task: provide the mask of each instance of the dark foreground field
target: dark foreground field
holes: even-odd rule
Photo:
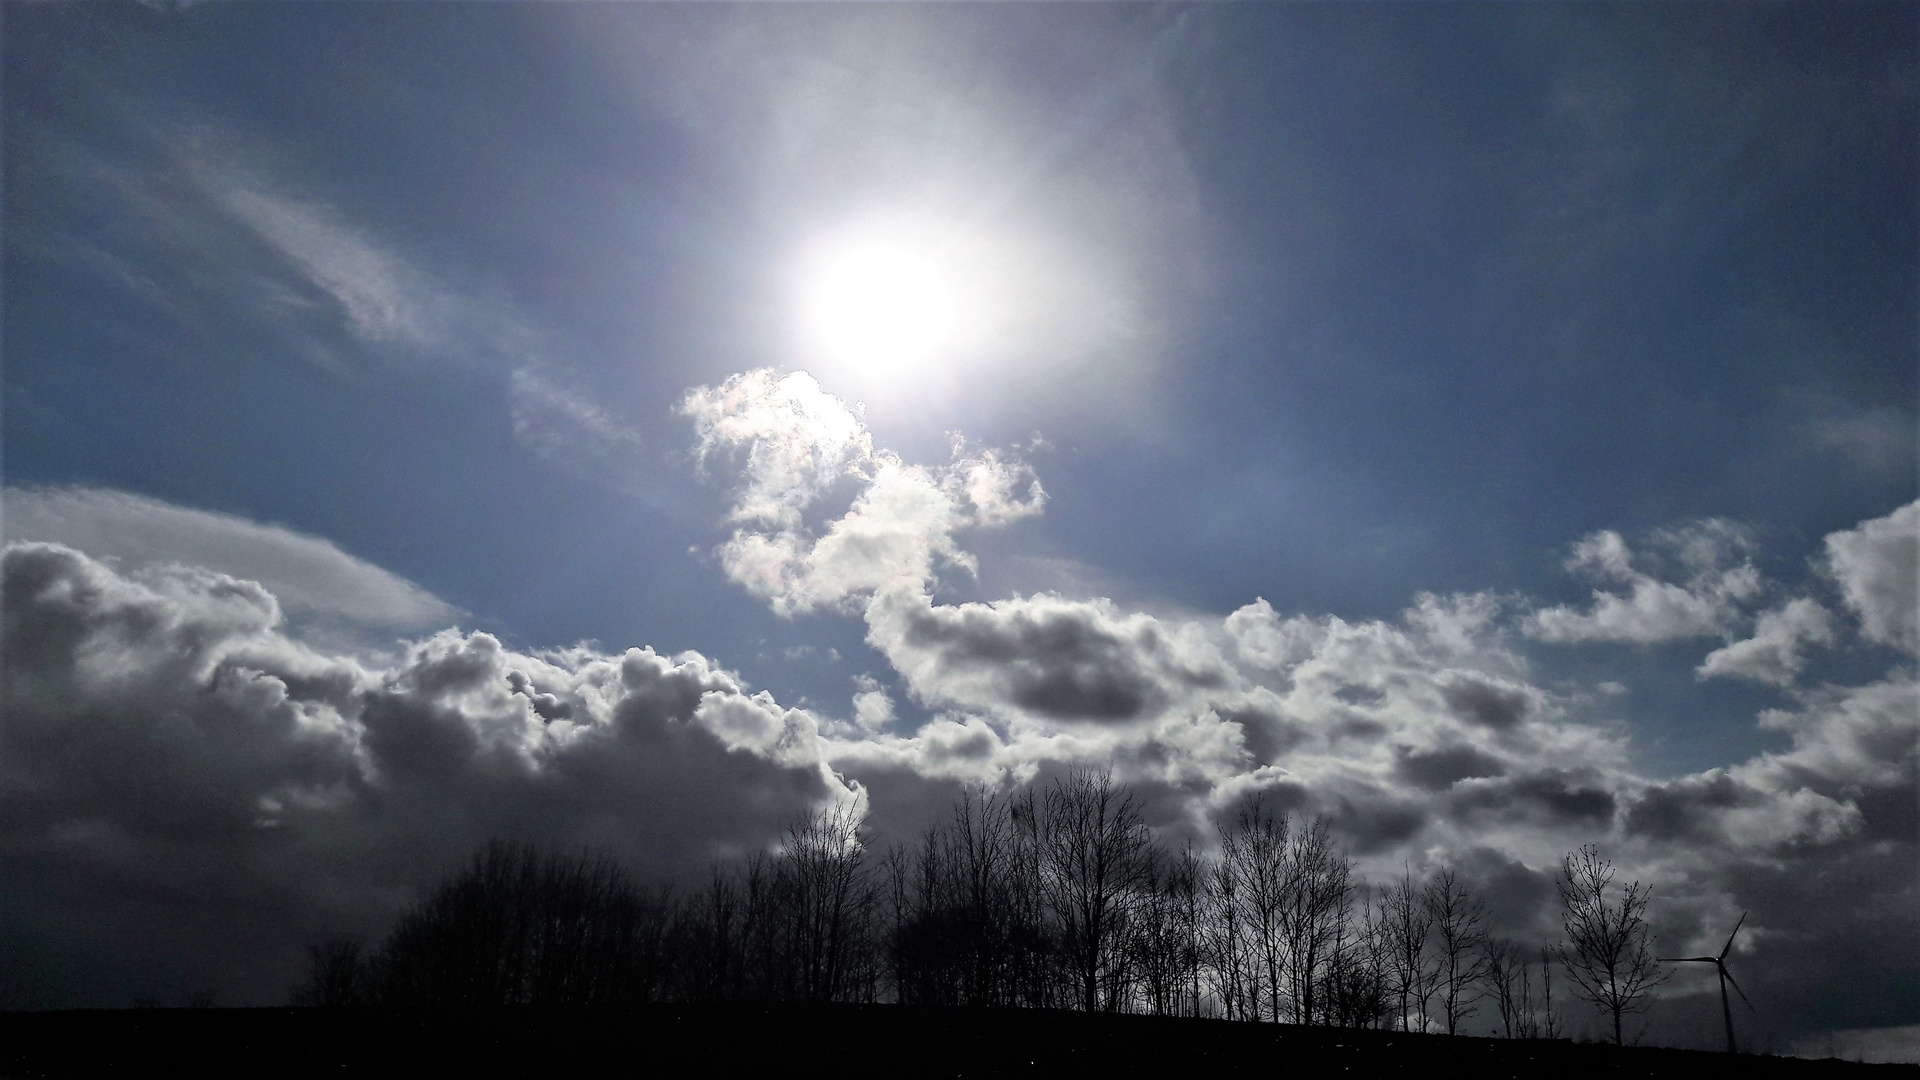
[[[831,1075],[841,1077],[1114,1077],[1255,1076],[1545,1078],[1738,1077],[1742,1080],[1820,1080],[1833,1077],[1920,1077],[1920,1067],[1873,1065],[1538,1041],[1518,1041],[1061,1012],[867,1007],[694,1006],[615,1011],[151,1010],[0,1014],[0,1077],[355,1077],[359,1076],[558,1077]]]

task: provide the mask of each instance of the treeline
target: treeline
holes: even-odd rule
[[[1569,972],[1572,986],[1618,986],[1632,948],[1596,963],[1579,945],[1581,918],[1600,917],[1609,945],[1645,943],[1643,910],[1607,901],[1611,870],[1589,847],[1569,856],[1561,880],[1570,941],[1551,951],[1491,936],[1484,901],[1449,870],[1363,889],[1323,820],[1296,820],[1253,801],[1221,829],[1217,853],[1166,849],[1150,833],[1138,798],[1103,772],[1083,771],[1009,796],[974,791],[914,843],[870,852],[850,806],[825,811],[789,826],[776,850],[715,871],[696,889],[644,888],[606,855],[546,853],[528,844],[494,842],[405,913],[383,943],[369,952],[348,941],[319,945],[296,1001],[318,1005],[559,1005],[730,1001],[853,1002],[1065,1008],[1453,1033],[1484,1006],[1490,1025],[1509,1037],[1553,1036],[1560,1022],[1552,998],[1554,968]],[[1600,1006],[1636,1009],[1644,990]]]

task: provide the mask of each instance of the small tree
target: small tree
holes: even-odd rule
[[[1485,938],[1485,905],[1450,869],[1442,867],[1428,884],[1425,894],[1425,904],[1438,952],[1437,990],[1448,1034],[1457,1034],[1459,1023],[1475,1011],[1474,987],[1485,975],[1486,958],[1481,948]]]
[[[362,948],[358,940],[338,939],[309,946],[309,974],[306,982],[296,987],[291,995],[293,1004],[314,1007],[336,1007],[365,1004],[372,988]]]
[[[1552,952],[1547,946],[1542,946],[1540,952],[1541,980],[1541,1008],[1534,1034],[1528,1036],[1550,1039],[1559,1039],[1561,1031],[1558,1013],[1553,1003],[1552,992]]]
[[[1415,884],[1408,866],[1401,881],[1389,883],[1383,891],[1379,907],[1379,926],[1386,946],[1384,950],[1391,990],[1397,1001],[1402,1030],[1424,1031],[1438,970],[1428,944],[1432,924],[1421,887]]]
[[[1532,958],[1528,950],[1517,941],[1489,936],[1482,937],[1481,954],[1482,983],[1496,1007],[1506,1038],[1537,1038],[1541,1024],[1535,1014],[1536,1004],[1531,975]]]
[[[1589,844],[1565,855],[1558,883],[1566,942],[1560,947],[1560,957],[1577,995],[1611,1017],[1616,1045],[1622,1044],[1622,1016],[1642,1010],[1649,990],[1666,978],[1653,957],[1645,915],[1651,892],[1636,881],[1620,890],[1617,902],[1608,899],[1608,888],[1615,874],[1614,867]]]

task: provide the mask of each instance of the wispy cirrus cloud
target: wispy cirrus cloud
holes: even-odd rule
[[[112,251],[91,240],[68,236],[55,246],[185,320],[193,317],[195,291],[211,292],[229,307],[249,311],[330,371],[363,374],[367,362],[442,365],[451,372],[500,380],[515,440],[553,465],[622,487],[638,472],[629,458],[645,441],[614,403],[596,399],[561,361],[553,337],[517,314],[511,302],[475,280],[452,281],[319,194],[293,191],[277,179],[266,151],[228,130],[205,126],[169,126],[168,169],[145,172],[126,168],[85,149],[64,143],[56,147],[148,231],[144,250]],[[156,267],[184,260],[187,265],[234,268],[220,276],[166,274]]]
[[[385,631],[439,628],[457,619],[458,610],[410,581],[340,550],[330,541],[233,515],[191,509],[123,491],[86,487],[34,488],[8,487],[0,495],[6,541],[58,542],[116,562],[126,572],[172,565],[198,567],[257,582],[293,612],[326,616]]]

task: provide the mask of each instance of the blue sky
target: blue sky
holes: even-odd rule
[[[6,7],[5,471],[9,541],[62,543],[123,583],[185,604],[168,564],[259,582],[280,604],[277,639],[397,686],[437,630],[485,631],[517,658],[556,648],[691,650],[818,728],[830,779],[904,821],[964,779],[1004,783],[1073,759],[1156,762],[1172,736],[1111,734],[1129,724],[1197,724],[1304,685],[1317,645],[1257,676],[1242,632],[1259,597],[1279,624],[1417,636],[1423,609],[1475,643],[1428,673],[1447,702],[1472,669],[1558,725],[1529,768],[1566,771],[1601,739],[1623,858],[1673,876],[1700,918],[1734,902],[1732,887],[1634,847],[1633,812],[1656,786],[1806,751],[1806,717],[1879,686],[1896,713],[1910,705],[1916,401],[1915,25],[1912,5],[1317,5],[1186,7],[205,5]],[[904,360],[855,361],[810,334],[817,290],[861,243],[926,260],[952,309],[936,341]],[[1168,818],[1199,822],[1249,785],[1302,782],[1325,809],[1365,805],[1355,778],[1259,750],[1286,741],[1238,719],[1244,763],[1132,778],[1199,795]],[[1109,729],[1057,704],[1105,677],[1137,689],[1210,664],[1229,638],[1246,700],[1189,699],[1169,688]],[[1479,840],[1464,819],[1378,847],[1383,860],[1480,844],[1533,867],[1571,831]],[[977,775],[928,763],[944,724],[999,740]],[[1072,624],[1113,650],[1054,662],[1016,628]],[[15,834],[54,896],[94,857]],[[1798,1006],[1782,1029],[1920,1023],[1911,993],[1852,1024]],[[1122,653],[1146,640],[1198,643],[1176,663]],[[1291,700],[1272,722],[1333,723]],[[396,824],[390,850],[442,850]],[[823,425],[850,424],[856,446],[827,450]],[[1906,775],[1834,791],[1913,790]],[[959,652],[916,652],[946,627]],[[1403,678],[1354,676],[1390,698]],[[806,469],[763,467],[803,451]]]

